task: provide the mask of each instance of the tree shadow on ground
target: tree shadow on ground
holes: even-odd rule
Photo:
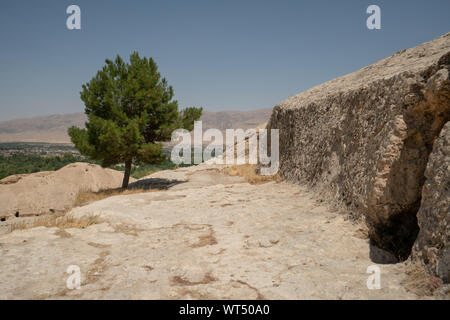
[[[159,178],[148,178],[146,179],[142,179],[129,184],[128,189],[144,189],[142,190],[153,189],[166,190],[176,185],[187,182],[188,181],[174,180]]]

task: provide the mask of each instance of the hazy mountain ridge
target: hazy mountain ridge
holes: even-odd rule
[[[86,120],[85,113],[72,113],[70,114],[59,114],[11,120],[0,122],[0,142],[39,142],[62,143],[70,143],[70,139],[67,133],[67,129],[72,126],[83,127]],[[203,122],[203,129],[216,128],[221,130],[241,128],[246,129],[253,128],[265,122],[269,119],[272,109],[268,108],[248,111],[204,111],[201,119]]]

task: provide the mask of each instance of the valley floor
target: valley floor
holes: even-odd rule
[[[283,182],[271,182],[259,185],[247,184],[242,178],[226,176],[218,171],[199,166],[159,172],[137,183],[148,183],[152,181],[177,180],[169,190],[111,197],[73,210],[68,214],[75,219],[96,215],[96,223],[85,228],[71,228],[65,229],[40,227],[15,231],[0,236],[0,299],[418,299],[416,295],[405,290],[401,283],[405,276],[405,264],[381,265],[381,290],[369,290],[366,285],[368,267],[374,264],[370,259],[368,241],[357,226],[321,203],[304,187]],[[68,290],[65,283],[69,277],[66,269],[71,265],[79,266],[81,273],[81,289]]]

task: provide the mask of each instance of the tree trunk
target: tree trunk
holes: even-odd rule
[[[126,160],[125,163],[125,171],[122,185],[122,189],[126,189],[128,186],[131,171],[132,161],[133,160]]]

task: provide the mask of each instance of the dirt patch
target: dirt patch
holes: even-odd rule
[[[116,225],[112,225],[114,232],[118,233],[122,233],[128,235],[134,236],[138,236],[138,233],[142,231],[146,231],[143,229],[141,229],[134,225],[120,224],[114,224]]]
[[[233,282],[241,284],[248,287],[249,288],[253,290],[256,294],[257,295],[256,300],[266,300],[266,298],[262,295],[258,289],[253,286],[252,286],[246,282],[241,280],[236,280]]]
[[[215,245],[218,243],[216,238],[215,236],[215,232],[212,225],[208,224],[177,224],[171,227],[173,228],[182,227],[189,230],[194,231],[199,231],[203,233],[198,236],[198,241],[190,245],[191,248],[198,248],[210,245]]]
[[[149,265],[144,265],[143,268],[150,272],[151,271],[155,269],[151,266]]]
[[[107,266],[105,262],[106,258],[110,253],[109,251],[102,251],[99,255],[99,256],[90,267],[90,268],[87,272],[86,278],[83,284],[84,285],[86,285],[98,281],[101,276],[104,272],[106,270]]]
[[[96,248],[108,248],[112,246],[110,245],[104,244],[93,242],[88,242],[88,246],[89,245]]]
[[[197,248],[206,246],[211,245],[215,245],[218,243],[213,230],[211,230],[209,234],[199,236],[199,241],[191,246],[193,248]]]
[[[70,233],[65,230],[60,228],[60,229],[56,230],[54,234],[60,236],[62,238],[70,238],[73,236]]]

